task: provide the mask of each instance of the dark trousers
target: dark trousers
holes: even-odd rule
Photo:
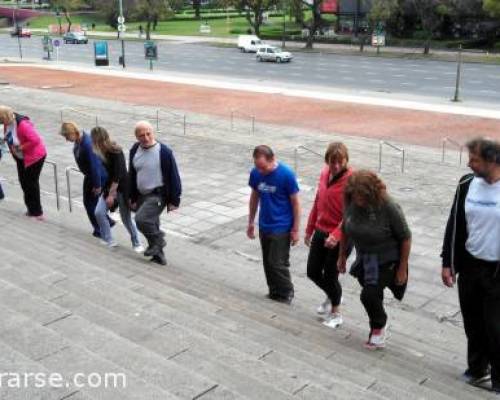
[[[91,179],[85,176],[83,182],[83,202],[90,222],[94,230],[94,234],[99,234],[100,230],[95,215],[95,210],[99,199],[99,195],[94,194],[93,191],[94,188],[92,184]]]
[[[291,241],[289,233],[279,234],[268,234],[261,232],[260,237],[263,259],[264,270],[269,290],[270,297],[285,298],[291,298],[294,294],[294,288],[291,279],[289,258]]]
[[[500,385],[500,266],[496,263],[489,263],[475,259],[471,256],[466,268],[459,273],[458,282],[459,299],[466,334],[468,342],[468,364],[469,372],[474,376],[479,376],[487,370],[490,364],[492,380],[495,385]]]
[[[338,279],[339,274],[337,268],[337,263],[339,251],[339,245],[332,249],[325,247],[325,241],[328,237],[327,233],[316,230],[312,238],[310,248],[307,265],[307,275],[318,287],[322,289],[331,301],[333,307],[340,305],[342,293],[342,288]]]
[[[380,266],[379,272],[378,285],[368,285],[364,284],[363,276],[358,278],[362,287],[360,298],[363,305],[368,315],[370,327],[372,329],[379,329],[384,328],[387,322],[387,315],[383,304],[384,294],[384,289],[390,286],[392,286],[395,280],[395,276],[397,264],[395,263],[391,263]]]
[[[26,168],[25,168],[23,160],[16,159],[17,168],[19,181],[24,195],[24,201],[28,211],[28,216],[39,216],[43,214],[41,203],[40,194],[39,178],[45,161],[45,157],[42,159]]]
[[[148,194],[150,195],[140,196],[135,216],[136,225],[138,229],[147,239],[149,247],[155,247],[159,249],[159,252],[166,244],[164,238],[164,234],[160,229],[160,217],[166,206],[160,194]]]

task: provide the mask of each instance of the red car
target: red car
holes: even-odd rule
[[[31,38],[31,32],[28,28],[18,27],[16,28],[14,28],[11,32],[11,36],[14,37],[18,36],[22,38],[24,37],[27,38]]]

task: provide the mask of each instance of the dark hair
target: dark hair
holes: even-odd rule
[[[266,158],[269,161],[273,159],[275,155],[274,154],[273,150],[269,146],[265,145],[260,145],[256,147],[255,148],[253,152],[253,158],[256,159],[262,156]]]
[[[368,170],[358,170],[351,175],[345,189],[345,201],[346,205],[350,205],[352,203],[354,196],[358,195],[364,199],[367,203],[367,205],[378,207],[385,203],[388,197],[386,187],[383,181],[374,173]]]
[[[470,153],[473,153],[480,156],[483,160],[491,163],[495,163],[500,165],[500,143],[492,139],[479,137],[474,139],[470,140],[466,145]]]
[[[340,142],[333,142],[329,144],[325,153],[325,161],[328,165],[332,160],[340,161],[344,161],[349,162],[349,154],[346,145]]]

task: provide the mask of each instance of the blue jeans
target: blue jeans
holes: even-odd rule
[[[133,246],[139,246],[140,243],[136,226],[132,218],[131,211],[122,193],[118,193],[117,197],[119,210],[122,222],[130,235]],[[100,228],[101,238],[109,244],[113,241],[111,229],[108,217],[108,208],[104,197],[102,194],[99,198],[95,211],[95,215]]]

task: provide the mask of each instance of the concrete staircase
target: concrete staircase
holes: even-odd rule
[[[464,341],[462,329],[388,300],[392,336],[386,351],[368,352],[360,346],[367,334],[367,321],[355,289],[345,290],[345,326],[335,331],[323,327],[314,313],[314,306],[321,300],[317,290],[302,276],[294,276],[298,294],[292,307],[266,301],[262,270],[259,263],[230,252],[198,244],[182,238],[169,237],[168,251],[169,267],[152,265],[125,245],[110,251],[89,235],[86,218],[80,209],[74,213],[47,211],[48,222],[40,223],[26,219],[17,188],[9,187],[10,196],[0,203],[0,225],[3,239],[0,245],[0,372],[58,372],[70,383],[75,373],[124,373],[127,379],[125,388],[77,387],[71,384],[60,388],[8,388],[4,383],[0,389],[0,399],[206,399],[330,399],[465,399],[494,398],[490,393],[464,385],[457,379],[464,368]],[[123,227],[118,226],[114,229],[121,244],[128,243]]]

